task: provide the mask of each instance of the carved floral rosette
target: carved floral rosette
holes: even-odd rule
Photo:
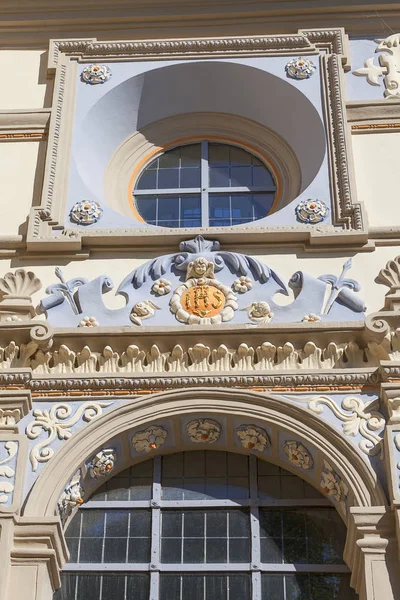
[[[195,443],[215,443],[219,438],[221,434],[222,428],[220,424],[216,421],[211,419],[195,419],[187,424],[187,430],[190,440]]]
[[[322,222],[326,217],[328,213],[328,207],[323,201],[319,200],[307,199],[309,200],[303,200],[299,203],[295,209],[296,215],[298,220],[304,223],[309,224],[316,224]]]
[[[91,479],[101,479],[107,476],[114,469],[116,460],[117,460],[116,449],[111,448],[100,450],[92,459],[88,465],[88,469],[89,475]]]
[[[194,278],[187,281],[175,290],[170,302],[170,310],[176,317],[179,322],[190,324],[215,324],[229,321],[234,317],[234,312],[238,307],[236,296],[231,289],[215,279],[204,278],[196,279]],[[193,289],[193,298],[190,294]],[[210,313],[215,313],[210,316],[206,315]]]
[[[152,286],[152,290],[156,295],[161,296],[169,294],[171,292],[172,286],[171,282],[167,279],[165,278],[161,278],[156,280]]]
[[[289,61],[286,65],[285,69],[288,76],[293,79],[300,80],[307,79],[311,77],[316,70],[316,66],[311,60],[304,57],[299,57]]]
[[[293,441],[286,441],[283,447],[284,451],[287,456],[290,463],[295,466],[302,469],[306,470],[312,468],[314,464],[314,461],[310,453],[307,449],[301,442]]]
[[[86,66],[83,70],[81,74],[81,80],[86,83],[91,84],[91,85],[104,83],[110,79],[111,75],[111,71],[109,67],[105,65],[99,64],[91,64]]]
[[[83,500],[85,493],[81,484],[81,471],[79,470],[72,478],[65,488],[58,502],[58,506],[61,518],[63,522],[71,515],[73,510],[83,504],[84,500]]]
[[[148,453],[157,449],[164,443],[167,436],[167,431],[161,426],[153,425],[148,427],[144,430],[136,432],[133,436],[131,441],[134,447],[137,452],[144,452]]]
[[[270,445],[269,437],[266,431],[262,428],[258,426],[254,425],[243,425],[237,428],[236,433],[240,440],[243,447],[247,449],[262,452]]]
[[[335,501],[339,503],[345,514],[346,512],[346,503],[348,495],[348,488],[342,479],[325,459],[323,462],[323,469],[321,475],[320,487],[321,487],[323,493],[332,497]]]
[[[81,225],[88,225],[92,224],[96,222],[101,218],[103,211],[99,203],[94,201],[87,200],[83,200],[74,204],[70,212],[70,216],[71,220]]]

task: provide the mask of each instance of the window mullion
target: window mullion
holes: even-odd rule
[[[153,481],[151,508],[151,536],[150,575],[150,600],[158,600],[159,596],[159,576],[160,554],[160,530],[161,512],[159,506],[159,502],[161,498],[161,457],[159,456],[154,458]]]
[[[208,153],[208,141],[202,141],[201,146],[201,207],[202,223],[202,227],[209,227],[209,196],[208,192],[209,182],[209,176]]]

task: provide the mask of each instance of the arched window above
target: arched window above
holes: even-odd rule
[[[287,471],[255,457],[219,451],[193,451],[172,454],[147,460],[120,473],[103,485],[73,518],[66,532],[71,559],[62,576],[63,585],[55,597],[59,600],[228,600],[356,600],[356,596],[350,587],[348,570],[342,559],[346,529],[339,515],[326,498],[305,482]]]
[[[204,140],[200,142],[178,146],[166,151],[147,165],[140,175],[133,190],[134,208],[143,220],[149,224],[171,228],[194,227],[220,227],[244,224],[266,217],[272,210],[277,194],[276,178],[262,161],[253,154],[236,146]]]

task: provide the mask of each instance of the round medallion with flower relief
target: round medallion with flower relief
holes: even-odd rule
[[[298,220],[304,223],[311,224],[315,224],[320,222],[324,220],[327,215],[328,211],[328,207],[324,202],[319,200],[308,199],[306,200],[302,200],[297,206],[295,210],[296,214]]]
[[[309,314],[304,316],[302,320],[304,322],[312,323],[321,321],[321,317],[318,315],[314,313],[309,313]]]
[[[244,276],[242,276],[238,278],[233,282],[233,287],[235,291],[241,293],[245,293],[251,289],[253,285],[251,278]]]
[[[104,83],[110,79],[111,75],[111,71],[109,67],[105,65],[99,64],[91,64],[86,66],[83,70],[81,74],[81,80],[86,83],[91,84],[97,84]]]
[[[307,449],[302,443],[295,441],[287,441],[284,445],[284,451],[287,456],[290,463],[299,468],[306,470],[312,468],[314,463],[313,459],[310,453]]]
[[[299,57],[289,61],[286,65],[285,69],[288,77],[298,80],[308,79],[313,75],[316,70],[316,66],[311,60],[304,57]]]
[[[87,200],[83,200],[76,203],[72,208],[70,212],[70,216],[71,220],[81,225],[89,225],[94,223],[98,221],[102,215],[103,211],[101,207],[98,202]]]
[[[99,324],[95,317],[91,316],[84,316],[78,325],[78,327],[97,327],[100,325]]]

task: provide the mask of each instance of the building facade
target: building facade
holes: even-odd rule
[[[222,2],[112,3],[104,0],[79,6],[66,0],[55,7],[49,2],[25,0],[17,7],[5,1],[0,9],[2,88],[0,108],[0,599],[53,600],[393,600],[400,598],[399,554],[400,452],[400,216],[397,199],[400,92],[400,13],[397,5],[321,3]]]

